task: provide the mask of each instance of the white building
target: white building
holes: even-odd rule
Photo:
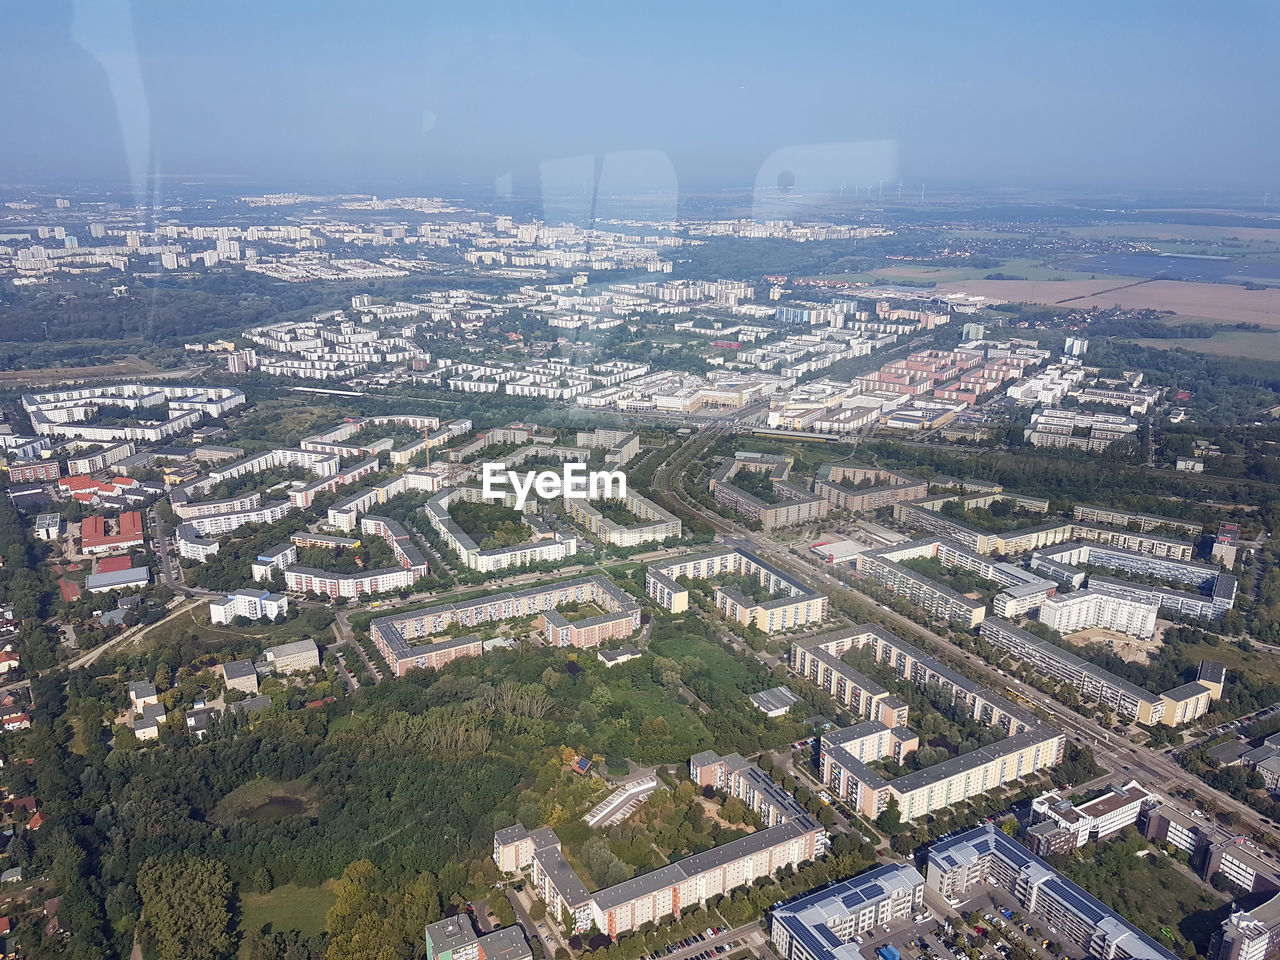
[[[1065,594],[1046,597],[1040,604],[1039,619],[1065,636],[1080,630],[1099,627],[1142,638],[1150,638],[1154,634],[1158,605],[1153,602],[1141,602],[1085,589]]]
[[[262,653],[274,673],[289,673],[313,669],[320,665],[319,651],[314,641],[309,638],[268,648]]]
[[[266,591],[244,589],[228,594],[225,599],[209,601],[210,622],[216,624],[229,624],[236,616],[243,616],[255,621],[262,618],[273,619],[287,612],[289,604],[288,598],[280,594],[273,594]]]

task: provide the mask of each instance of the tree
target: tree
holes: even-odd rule
[[[900,832],[902,827],[900,810],[897,798],[891,795],[888,802],[876,819],[877,826],[882,830],[891,834]]]
[[[211,857],[187,856],[174,859],[150,859],[139,868],[137,884],[142,903],[140,922],[143,938],[153,944],[159,960],[218,960],[229,955],[233,945],[230,929],[230,902],[232,887],[226,864]]]

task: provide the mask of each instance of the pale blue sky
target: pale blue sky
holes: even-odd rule
[[[1279,191],[1278,5],[1267,2],[894,3],[359,3],[219,0],[200,4],[117,0],[22,0],[0,4],[0,50],[7,90],[0,102],[0,183],[58,178],[241,177],[275,187],[454,190],[463,182],[481,194],[507,173],[516,193],[528,192],[564,169],[632,171],[617,182],[684,191],[750,186],[782,160],[803,170],[812,155],[812,184],[837,176],[847,155],[850,180],[885,178],[958,186]],[[867,142],[888,143],[890,152],[869,164]]]

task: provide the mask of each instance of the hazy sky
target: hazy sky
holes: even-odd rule
[[[594,175],[616,188],[697,190],[746,186],[787,176],[810,189],[877,181],[1006,187],[1193,188],[1280,192],[1279,5],[1271,2],[866,3],[656,3],[318,2],[295,0],[133,3],[117,0],[6,0],[0,4],[0,56],[7,88],[0,102],[0,181],[235,176],[273,187],[383,189],[396,184],[419,189],[569,190]]]

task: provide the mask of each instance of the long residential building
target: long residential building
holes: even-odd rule
[[[192,517],[184,522],[184,526],[190,526],[202,537],[210,537],[232,532],[242,526],[255,523],[274,523],[282,518],[294,508],[286,499],[266,503],[252,509]]]
[[[1201,523],[1089,504],[1075,504],[1074,515],[1076,519],[1094,523],[1107,524],[1120,527],[1136,526],[1141,532],[1148,532],[1155,529],[1166,528],[1177,530],[1189,536],[1198,537],[1204,528]]]
[[[897,758],[915,748],[910,732],[898,727],[882,734],[869,722],[823,737],[820,761],[825,784],[869,818],[878,816],[894,798],[904,821],[920,817],[1061,762],[1066,739],[1061,732],[1047,727],[1030,711],[1013,704],[944,665],[921,650],[874,625],[863,625],[844,631],[803,640],[792,646],[792,668],[801,675],[837,678],[842,673],[818,652],[838,658],[854,647],[869,651],[876,660],[890,666],[899,676],[923,688],[939,689],[974,719],[996,726],[1007,734],[1002,741],[889,781],[868,766],[868,761],[889,756]]]
[[[361,520],[363,534],[380,537],[391,547],[399,567],[376,570],[362,570],[348,574],[333,573],[319,569],[288,564],[282,567],[287,588],[299,592],[309,592],[336,597],[354,598],[363,594],[372,595],[408,588],[428,573],[428,566],[425,558],[401,524],[391,518],[368,515]],[[296,545],[292,544],[271,554],[260,556],[252,568],[255,579],[261,577],[269,579],[274,569],[286,558],[297,559]],[[313,537],[308,537],[305,542],[313,542]]]
[[[1095,700],[1101,705],[1143,724],[1176,726],[1202,716],[1216,697],[1213,686],[1192,681],[1158,696],[1053,643],[999,618],[988,618],[981,627],[981,636],[995,648],[1010,655],[1057,682],[1074,687],[1082,696]]]
[[[592,924],[612,938],[631,932],[650,922],[655,923],[773,874],[777,870],[821,857],[827,849],[826,832],[811,815],[803,813],[784,822],[590,894],[562,852],[559,840],[549,826],[530,832],[518,825],[497,832],[494,842],[494,859],[500,866],[511,865],[517,870],[529,869],[534,888],[554,916],[567,911],[573,919],[574,933],[588,929]]]
[[[380,465],[378,458],[374,456],[328,476],[321,477],[306,486],[289,492],[290,503],[303,510],[309,508],[317,495],[335,491],[340,487],[354,483],[371,474],[378,472]]]
[[[944,897],[964,897],[980,885],[989,883],[1006,891],[1017,901],[1024,913],[1060,930],[1065,937],[1083,946],[1089,956],[1103,960],[1176,960],[1175,955],[1113,910],[1058,873],[992,824],[985,824],[929,846],[926,884]]]
[[[887,862],[844,881],[811,892],[771,910],[769,925],[770,936],[782,960],[864,960],[855,940],[881,926],[910,918],[922,910],[925,879],[912,865]]]
[[[133,455],[136,451],[134,443],[124,442],[111,444],[99,450],[77,456],[67,457],[67,475],[85,475],[101,471]]]
[[[985,617],[986,605],[984,601],[963,595],[941,583],[903,565],[900,561],[917,557],[936,557],[940,541],[933,539],[925,541],[915,541],[864,552],[855,557],[855,566],[859,574],[874,580],[889,590],[908,599],[914,604],[929,613],[970,628],[976,627]]]
[[[607,517],[586,498],[565,498],[563,504],[567,515],[605,543],[622,547],[629,547],[650,542],[660,542],[668,538],[682,536],[682,522],[667,510],[628,488],[620,504],[638,519],[639,523],[621,524]]]
[[[1153,637],[1159,607],[1155,602],[1141,601],[1111,596],[1087,589],[1046,598],[1039,608],[1038,619],[1061,634],[1066,635],[1090,628],[1102,628],[1142,638]]]
[[[203,501],[189,501],[179,497],[171,497],[173,514],[181,520],[189,520],[193,518],[254,510],[261,505],[261,493],[253,492],[229,498]]]
[[[1224,616],[1234,605],[1237,588],[1236,578],[1224,571],[1214,578],[1211,594],[1193,593],[1167,586],[1146,584],[1095,575],[1089,575],[1088,588],[1107,595],[1139,602],[1154,602],[1162,609],[1185,616],[1207,620]]]
[[[654,562],[647,570],[646,591],[649,597],[669,612],[678,613],[688,610],[688,589],[677,582],[682,577],[697,580],[732,574],[749,577],[774,594],[783,594],[774,599],[757,602],[748,599],[735,589],[717,586],[714,594],[716,606],[726,617],[747,625],[753,625],[767,633],[820,622],[826,617],[828,597],[809,588],[749,552],[730,547],[724,547],[716,551]]]
[[[106,443],[137,440],[159,442],[193,427],[206,417],[220,417],[243,404],[246,398],[241,391],[230,388],[165,383],[105,384],[23,395],[22,404],[31,421],[34,432],[42,436],[78,437],[86,440]],[[168,418],[162,420],[151,416],[134,424],[111,426],[86,423],[102,405],[127,407],[136,411],[151,411],[155,408],[167,408]]]
[[[377,619],[370,624],[371,636],[395,676],[403,676],[409,669],[430,667],[437,668],[456,658],[481,655],[483,646],[479,636],[430,640],[456,624],[470,626],[507,619],[540,616],[549,642],[558,646],[591,647],[605,640],[629,636],[640,628],[640,604],[605,576],[592,576],[454,603],[442,604]],[[605,612],[598,617],[570,622],[554,608],[571,603],[594,603]]]
[[[440,492],[427,503],[424,510],[432,526],[447,545],[467,567],[483,572],[493,572],[523,565],[546,562],[558,563],[577,553],[577,537],[561,535],[531,514],[524,515],[524,521],[532,530],[535,539],[516,545],[486,549],[477,544],[450,516],[449,505],[456,499],[478,502],[484,498],[481,488],[463,487],[451,487]],[[514,505],[514,494],[505,499]]]
[[[785,482],[790,466],[789,458],[740,453],[720,467],[709,480],[709,488],[716,502],[724,504],[746,518],[759,521],[763,529],[773,529],[819,519],[826,515],[829,504],[822,496],[808,493]],[[774,501],[769,501],[746,490],[733,482],[736,475],[743,470],[766,475],[769,479],[775,496]]]
[[[890,471],[877,468],[845,464],[823,464],[817,471],[813,485],[814,492],[825,499],[834,508],[857,512],[869,512],[896,504],[923,499],[928,496],[929,486],[926,481]]]
[[[1194,544],[1185,541],[1174,540],[1140,531],[1110,529],[1079,521],[1059,520],[997,533],[987,531],[944,514],[940,510],[940,505],[958,497],[940,497],[915,503],[899,503],[894,506],[894,516],[899,522],[950,539],[977,553],[1011,555],[1041,550],[1071,541],[1082,541],[1162,558],[1189,561],[1194,554]],[[1000,498],[1026,500],[1002,493]]]

